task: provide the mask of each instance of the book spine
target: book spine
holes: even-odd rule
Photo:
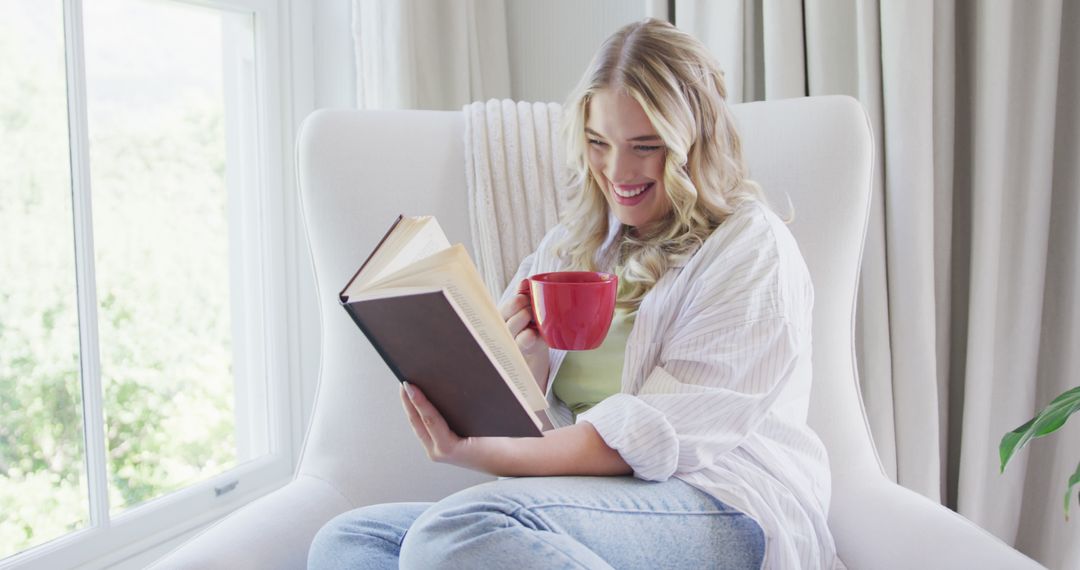
[[[343,304],[349,300],[345,293],[362,272],[381,247],[387,240],[404,218],[404,215],[399,215],[357,271],[338,295],[340,300]]]
[[[354,303],[344,303],[343,301],[342,305],[355,323],[378,353],[380,357],[391,370],[400,382],[407,382],[408,380],[394,363],[392,359],[386,354],[380,344],[361,320],[354,311]]]

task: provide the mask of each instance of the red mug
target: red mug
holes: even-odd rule
[[[611,273],[580,271],[564,271],[533,275],[520,283],[518,292],[529,297],[533,320],[531,324],[551,348],[566,350],[589,350],[597,348],[603,343],[612,321],[616,301],[618,281],[617,276]]]

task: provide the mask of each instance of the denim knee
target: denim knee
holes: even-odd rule
[[[763,563],[766,541],[763,529],[756,521],[745,515],[741,514],[728,520],[727,531],[717,535],[717,540],[714,546],[717,552],[724,553],[722,568],[760,568]]]
[[[309,549],[308,562],[309,568],[341,568],[348,559],[371,559],[382,558],[388,555],[395,556],[406,528],[401,528],[394,520],[400,517],[392,504],[380,504],[365,507],[340,514],[325,524],[316,534]]]
[[[441,501],[430,508],[413,524],[401,545],[400,556],[401,568],[418,568],[457,567],[459,563],[484,555],[478,552],[469,552],[469,544],[491,532],[523,524],[515,516],[520,510],[518,505],[497,493],[488,492],[482,485],[458,493]]]
[[[308,554],[308,569],[332,568],[337,561],[337,553],[348,543],[344,538],[343,528],[347,523],[349,512],[339,515],[322,526],[313,538]]]

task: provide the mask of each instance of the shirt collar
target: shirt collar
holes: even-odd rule
[[[622,234],[623,226],[614,213],[608,210],[607,220],[608,222],[608,231],[606,236],[596,255],[595,261],[598,268],[605,271],[610,271],[614,268],[618,247]]]
[[[602,271],[613,271],[615,264],[618,247],[620,241],[623,233],[623,225],[618,219],[612,211],[608,210],[608,231],[606,236],[596,255],[595,260],[597,268]],[[672,264],[670,268],[684,268],[692,256],[688,256]]]

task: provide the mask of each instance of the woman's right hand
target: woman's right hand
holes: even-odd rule
[[[527,364],[541,391],[546,393],[547,382],[549,370],[549,359],[548,346],[535,328],[529,326],[533,318],[528,297],[523,294],[515,294],[500,305],[499,310]]]

